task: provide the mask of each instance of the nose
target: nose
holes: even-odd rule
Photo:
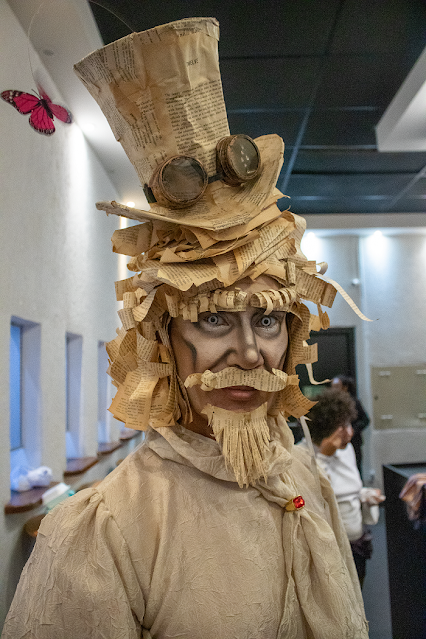
[[[227,361],[227,366],[233,366],[247,370],[254,369],[263,366],[264,360],[259,348],[257,337],[251,324],[246,318],[242,318],[242,320],[238,327],[238,329],[234,335],[235,340],[228,352]]]

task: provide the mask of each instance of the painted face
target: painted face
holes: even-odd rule
[[[172,319],[170,326],[170,338],[176,361],[178,375],[184,381],[191,373],[202,373],[207,369],[217,373],[227,367],[234,367],[244,370],[264,369],[271,372],[273,368],[282,369],[288,344],[288,334],[285,320],[286,312],[273,312],[269,315],[265,315],[263,309],[248,307],[244,312],[219,311],[216,315],[209,312],[200,314],[198,322],[194,323],[179,317]],[[267,401],[269,408],[273,403],[275,394],[257,390],[246,386],[237,386],[205,392],[198,385],[187,389],[193,413],[193,423],[190,428],[204,434],[206,427],[206,417],[200,413],[208,403],[235,412],[252,411]],[[260,276],[254,283],[248,278],[237,283],[238,287],[250,294],[270,289],[278,290],[280,286],[273,279],[266,276]]]

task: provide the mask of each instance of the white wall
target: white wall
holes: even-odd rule
[[[426,457],[426,428],[409,430],[405,429],[381,430],[375,428],[373,413],[373,400],[371,388],[371,366],[413,366],[426,363],[426,229],[408,229],[383,228],[381,237],[373,236],[374,229],[366,230],[361,228],[366,216],[358,215],[357,220],[359,231],[341,231],[337,235],[333,229],[317,231],[309,247],[308,257],[328,262],[329,266],[326,276],[338,281],[361,309],[364,314],[375,321],[367,322],[360,320],[338,293],[334,306],[329,312],[332,326],[342,326],[355,327],[358,387],[360,398],[371,418],[372,422],[364,437],[364,474],[367,479],[371,469],[375,472],[377,485],[382,483],[382,464],[424,461]],[[315,230],[315,218],[311,215],[308,219],[308,230]],[[352,285],[352,279],[359,279],[359,285]],[[333,225],[333,216],[329,216],[328,224]]]
[[[65,334],[69,332],[83,336],[83,380],[82,421],[84,428],[81,455],[95,456],[97,449],[97,372],[98,340],[108,341],[114,337],[118,320],[115,303],[114,282],[117,278],[117,257],[111,253],[110,238],[119,221],[96,210],[94,204],[97,200],[119,199],[108,176],[87,144],[78,126],[58,123],[56,132],[50,137],[40,135],[30,128],[27,118],[5,102],[0,101],[0,207],[2,238],[0,254],[0,364],[4,389],[0,399],[0,499],[2,506],[10,500],[9,463],[9,398],[8,393],[10,320],[14,316],[41,324],[40,419],[42,430],[37,458],[52,469],[54,481],[62,481],[65,464]],[[0,89],[32,90],[36,88],[29,67],[26,36],[6,2],[0,0],[0,46],[2,62],[0,69]],[[17,515],[0,516],[0,626],[14,590],[24,556],[22,531],[24,522],[39,511],[32,511]],[[95,479],[108,471],[109,460],[95,466],[89,477]],[[36,54],[31,50],[33,64],[40,65]],[[123,448],[114,457],[123,456]],[[52,98],[61,99],[57,93]]]

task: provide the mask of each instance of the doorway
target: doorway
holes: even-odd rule
[[[318,343],[318,361],[313,364],[313,373],[315,381],[321,381],[325,379],[331,379],[338,375],[346,375],[352,377],[356,381],[355,336],[355,327],[336,327],[326,330],[312,331],[310,335],[309,344]],[[330,386],[330,383],[317,386],[310,384],[307,370],[305,364],[301,364],[296,367],[296,371],[299,376],[301,390],[307,397],[312,398],[318,395],[326,388]]]

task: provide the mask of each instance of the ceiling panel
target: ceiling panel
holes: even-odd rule
[[[327,198],[311,199],[307,197],[303,198],[295,198],[290,199],[286,204],[283,199],[277,204],[282,211],[290,205],[290,209],[295,213],[299,215],[318,214],[340,214],[344,213],[351,214],[365,214],[383,212],[382,207],[389,198],[371,199],[365,198],[347,197],[346,199],[340,198]]]
[[[426,3],[422,0],[344,0],[331,49],[335,53],[390,53],[411,54],[411,65],[418,58],[418,50],[424,48],[426,17]]]
[[[163,2],[148,0],[138,3],[133,0],[99,0],[101,4],[127,20],[134,30],[145,30],[178,19],[195,16],[215,16],[221,24],[221,57],[243,57],[297,55],[323,55],[335,16],[340,4],[340,0],[306,0],[301,1],[275,0],[234,0],[227,2],[220,0],[170,0]],[[117,18],[97,4],[92,4],[92,10],[97,20],[106,43],[117,38],[117,33],[124,35],[129,32],[121,25],[117,25]]]
[[[336,108],[335,110],[325,111],[315,111],[311,114],[302,143],[304,145],[315,146],[320,145],[325,147],[330,146],[370,146],[375,147],[376,144],[374,127],[377,122],[377,114],[375,111],[363,110],[340,110]]]
[[[391,212],[412,212],[425,213],[426,209],[426,196],[424,193],[423,195],[411,198],[403,198],[399,199],[393,204],[391,200],[385,210]]]
[[[284,113],[275,113],[265,112],[261,114],[255,113],[245,113],[243,114],[231,112],[228,115],[230,130],[232,134],[243,133],[253,138],[267,134],[276,133],[284,140],[286,147],[295,143],[303,114],[294,112]]]
[[[411,175],[398,175],[394,174],[390,175],[383,174],[379,175],[370,174],[364,175],[341,175],[337,174],[325,175],[297,175],[293,174],[287,188],[287,194],[291,196],[311,196],[316,195],[330,197],[366,197],[387,195],[391,197],[397,195],[401,190],[407,186],[413,176]]]
[[[311,88],[320,69],[320,59],[311,57],[296,57],[292,58],[239,60],[221,58],[220,66],[227,109],[281,108],[279,107],[304,108],[309,103]],[[300,78],[304,78],[304,82],[300,82]]]
[[[391,100],[406,76],[407,60],[397,53],[384,54],[333,55],[328,58],[324,66],[321,83],[314,106],[354,107],[354,106],[379,108],[378,119]],[[392,69],[392,73],[384,73],[384,69]]]
[[[415,212],[426,210],[426,179],[417,180],[407,191],[407,186],[426,164],[426,153],[381,153],[377,151],[375,128],[388,105],[424,48],[426,37],[426,0],[231,0],[169,0],[165,2],[122,0],[96,0],[120,16],[136,30],[143,30],[174,20],[191,16],[214,16],[220,20],[221,36],[219,47],[221,70],[231,132],[256,136],[275,132],[282,136],[286,145],[285,162],[278,186],[288,172],[287,191],[293,198],[293,210],[302,213],[370,213],[392,210]],[[130,30],[104,8],[91,4],[92,9],[105,43],[127,34]]]
[[[363,151],[340,151],[324,150],[318,151],[301,149],[298,154],[293,173],[305,172],[320,173],[377,173],[383,172],[392,173],[401,173],[406,172],[412,174],[418,173],[426,164],[426,153],[379,153],[375,150]]]
[[[404,195],[408,198],[417,198],[422,197],[426,198],[426,178],[422,177],[409,186],[410,187]]]

